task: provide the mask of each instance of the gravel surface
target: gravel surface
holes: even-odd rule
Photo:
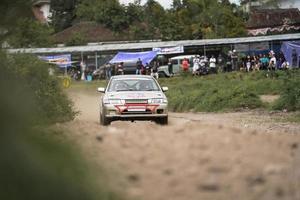
[[[75,93],[69,93],[81,114],[72,122],[62,125],[68,131],[67,135],[72,141],[80,146],[84,155],[93,163],[101,165],[105,159],[108,176],[112,178],[112,185],[131,199],[154,200],[232,200],[236,199],[255,200],[261,199],[272,200],[278,199],[283,200],[300,200],[300,124],[278,122],[276,119],[284,118],[287,114],[283,113],[271,113],[260,111],[254,111],[230,113],[170,113],[170,124],[166,126],[161,126],[151,122],[114,122],[108,127],[99,126],[99,101],[99,96],[95,93]]]

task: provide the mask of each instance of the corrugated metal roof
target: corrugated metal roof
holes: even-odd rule
[[[260,42],[273,41],[300,40],[300,32],[295,34],[289,34],[279,35],[265,36],[249,37],[233,38],[215,39],[193,40],[170,41],[160,42],[154,42],[134,43],[112,44],[107,44],[91,46],[78,46],[68,47],[46,48],[35,48],[13,49],[8,49],[8,52],[13,53],[29,53],[37,54],[60,53],[71,53],[90,52],[94,52],[117,51],[132,50],[147,49],[151,49],[155,47],[159,48],[160,47],[185,46],[183,47],[194,46],[198,46],[221,45],[225,45],[243,43],[249,43]]]

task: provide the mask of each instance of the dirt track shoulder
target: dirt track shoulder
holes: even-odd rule
[[[115,179],[115,187],[122,187],[131,198],[150,200],[168,199],[172,200],[211,199],[285,199],[289,200],[299,198],[299,186],[300,174],[299,170],[300,146],[300,124],[275,122],[273,114],[258,111],[252,112],[226,113],[200,113],[196,114],[186,113],[170,113],[170,126],[160,126],[150,122],[114,122],[108,127],[101,127],[98,123],[98,96],[93,94],[71,94],[81,114],[75,121],[65,125],[69,132],[70,138],[82,148],[84,153],[95,163],[100,163],[105,159],[110,166],[121,173]]]

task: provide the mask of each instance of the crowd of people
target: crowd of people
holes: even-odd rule
[[[250,55],[238,56],[236,50],[232,50],[234,51],[229,51],[227,56],[223,56],[220,54],[216,59],[214,55],[209,56],[211,57],[201,56],[197,56],[193,59],[192,64],[193,68],[192,69],[192,74],[197,75],[214,74],[220,72],[243,71],[248,72],[252,71],[267,70],[285,70],[289,68],[289,63],[285,59],[283,55],[279,54],[280,55],[275,55],[274,51],[270,51],[270,52],[266,54]],[[188,71],[189,67],[188,59],[184,59],[182,63],[182,71]]]
[[[142,61],[139,57],[135,65],[135,74],[138,75],[150,75],[158,79],[158,72],[159,62],[155,60],[150,63],[147,63],[147,61],[144,65]],[[125,71],[124,66],[124,62],[121,62],[116,64],[106,63],[105,66],[105,70],[106,78],[108,79],[113,75],[124,75]]]
[[[201,75],[214,74],[222,72],[241,71],[248,72],[253,71],[266,70],[270,71],[277,70],[285,70],[290,68],[289,62],[287,62],[282,54],[276,55],[273,50],[265,54],[258,54],[246,55],[240,54],[235,50],[229,51],[227,55],[220,54],[216,57],[212,54],[209,56],[202,56],[198,55],[194,56],[190,59],[184,58],[179,64],[181,68],[180,71],[187,73],[191,73],[194,75]],[[139,57],[135,63],[131,63],[130,67],[131,69],[131,74],[133,73],[137,75],[150,75],[158,79],[159,77],[159,72],[160,62],[156,59],[155,59],[149,63],[143,63]],[[122,75],[128,72],[128,65],[124,66],[124,62],[114,64],[106,63],[103,70],[103,78],[109,79],[112,75]],[[167,64],[168,68],[169,75],[172,76],[179,72],[173,72],[173,66],[172,59],[169,58]],[[77,79],[85,80],[84,76],[90,75],[94,74],[92,72],[84,71],[84,73],[74,73]]]

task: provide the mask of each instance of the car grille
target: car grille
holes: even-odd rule
[[[126,110],[122,112],[121,115],[127,115],[142,114],[153,114],[150,110],[142,111],[130,111]]]
[[[129,99],[125,100],[125,103],[128,104],[147,104],[148,102],[148,100],[146,99]]]

